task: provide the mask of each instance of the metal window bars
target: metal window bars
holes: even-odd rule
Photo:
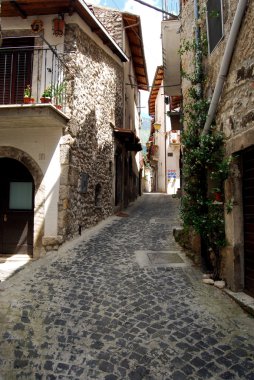
[[[47,89],[47,94],[50,95],[50,102],[58,108],[64,109],[66,104],[66,88],[65,75],[67,68],[63,61],[52,46],[45,47],[27,46],[17,47],[4,47],[0,48],[0,105],[19,104],[24,104],[26,92],[26,98],[29,91],[24,90],[31,90],[30,102],[40,103],[43,94]]]

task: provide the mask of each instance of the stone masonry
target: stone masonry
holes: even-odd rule
[[[234,48],[234,51],[216,113],[216,125],[218,129],[224,132],[226,140],[226,149],[227,155],[235,155],[230,176],[225,184],[225,203],[232,203],[233,207],[231,213],[225,212],[226,237],[228,244],[222,253],[221,276],[226,279],[229,287],[234,291],[241,291],[244,286],[244,240],[242,183],[242,166],[241,155],[243,150],[254,145],[254,110],[253,106],[254,96],[254,66],[253,62],[254,52],[253,40],[254,34],[253,18],[254,14],[254,2],[252,0],[248,2]],[[223,36],[211,54],[203,57],[204,83],[205,95],[207,99],[211,99],[213,93],[231,28],[238,4],[237,0],[232,1],[226,0],[222,2],[223,8]],[[195,39],[194,32],[195,28],[193,2],[187,0],[182,7],[182,25],[181,38],[182,42],[187,40],[191,41]],[[201,35],[206,36],[206,9],[204,0],[199,2],[200,18],[197,22],[201,28]],[[188,53],[183,57],[182,66],[185,71],[192,72],[193,57]],[[187,91],[191,83],[183,79],[183,89],[184,103],[186,103]]]
[[[61,157],[62,171],[60,189],[59,220],[59,235],[67,239],[78,234],[83,229],[95,224],[99,221],[112,214],[112,204],[113,178],[112,163],[114,159],[113,129],[112,120],[116,128],[122,126],[123,67],[108,55],[86,34],[75,24],[70,24],[66,26],[65,51],[71,74],[67,77],[68,87],[68,96],[69,112],[71,117],[61,147]],[[82,181],[84,177],[87,185],[82,190]]]

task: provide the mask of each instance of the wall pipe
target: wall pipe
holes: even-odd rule
[[[226,46],[219,73],[217,79],[214,91],[208,112],[205,125],[202,132],[202,137],[208,133],[216,112],[217,108],[221,95],[224,83],[226,79],[228,72],[233,53],[238,34],[243,17],[248,1],[249,0],[239,0],[234,19],[231,28],[228,40]]]
[[[203,91],[201,80],[202,78],[202,55],[200,49],[201,39],[200,26],[198,25],[198,21],[200,17],[199,7],[199,3],[198,0],[194,0],[194,12],[195,32],[195,42],[196,46],[195,59],[195,73],[198,81],[197,86],[197,90],[199,94],[200,97],[202,97]]]

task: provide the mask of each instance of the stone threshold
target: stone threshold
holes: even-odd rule
[[[224,288],[223,291],[227,294],[241,306],[245,311],[253,316],[254,316],[254,298],[250,296],[243,292],[234,292],[228,289]]]

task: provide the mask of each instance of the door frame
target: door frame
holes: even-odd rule
[[[45,198],[43,184],[42,182],[43,178],[43,172],[39,166],[29,154],[17,148],[11,147],[4,147],[0,146],[0,157],[14,159],[18,161],[24,165],[30,173],[33,178],[34,184],[34,216],[33,239],[33,257],[37,258],[41,256],[42,246],[42,238],[44,234],[44,210]]]

